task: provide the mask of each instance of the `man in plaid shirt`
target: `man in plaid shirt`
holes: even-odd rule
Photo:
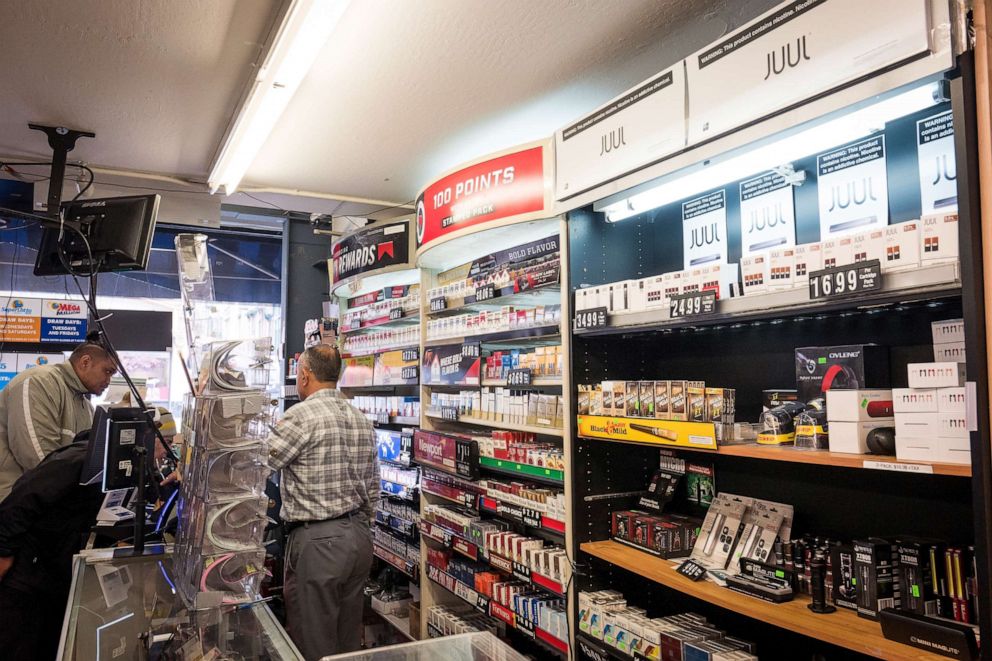
[[[282,501],[281,516],[290,532],[285,555],[285,595],[288,633],[308,661],[328,655],[358,650],[361,646],[363,591],[373,558],[370,526],[379,492],[379,478],[375,434],[371,422],[336,390],[342,360],[334,347],[319,345],[304,351],[298,366],[297,387],[301,402],[288,410],[270,434],[270,468],[281,471],[280,486]]]

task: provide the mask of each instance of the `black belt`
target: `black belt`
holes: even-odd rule
[[[285,530],[287,535],[296,529],[302,527],[314,525],[350,518],[358,512],[358,510],[353,510],[337,516],[322,520],[306,521],[301,521],[285,522]]]

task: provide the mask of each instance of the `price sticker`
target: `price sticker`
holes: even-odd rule
[[[388,425],[390,422],[390,417],[389,413],[385,412],[378,412],[375,417],[375,422],[380,425]]]
[[[461,354],[463,358],[479,358],[481,355],[481,343],[477,342],[467,342],[462,345],[461,350]]]
[[[588,330],[600,328],[605,328],[608,324],[608,311],[606,307],[600,307],[576,312],[574,320],[574,328],[577,330]]]
[[[419,360],[419,353],[417,349],[406,349],[401,353],[401,358],[403,362],[411,362]]]
[[[404,316],[404,310],[400,307],[395,307],[390,309],[389,316],[389,321],[401,320]]]
[[[458,421],[459,417],[459,411],[458,407],[450,406],[442,406],[441,409],[441,419],[447,421]]]
[[[447,309],[447,301],[446,297],[439,297],[430,299],[429,304],[429,312],[439,312],[443,311]]]
[[[418,377],[418,369],[415,365],[401,368],[401,379],[407,381],[412,380],[416,380]]]
[[[532,381],[532,371],[528,368],[521,368],[519,369],[513,369],[508,372],[506,381],[508,386],[514,387],[527,386],[531,385]]]
[[[670,297],[670,306],[669,315],[671,319],[705,315],[714,313],[716,309],[716,293],[713,291],[700,291]]]
[[[882,285],[881,278],[880,261],[876,259],[864,262],[821,270],[810,273],[809,278],[809,296],[811,300],[826,299],[839,299],[858,295],[864,292],[879,290]]]
[[[703,567],[692,560],[686,560],[675,570],[679,573],[695,582],[702,580],[705,576],[707,570]]]
[[[498,292],[493,284],[488,284],[475,288],[475,298],[476,302],[481,302],[494,299],[498,296]]]

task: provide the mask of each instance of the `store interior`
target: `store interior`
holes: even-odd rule
[[[31,65],[0,72],[0,88],[14,90],[0,124],[0,419],[37,368],[76,370],[73,349],[94,336],[113,361],[114,378],[90,403],[95,409],[84,476],[107,495],[70,565],[57,659],[522,659],[683,661],[992,659],[992,466],[987,259],[992,259],[992,62],[985,0],[831,0],[500,2],[321,0],[114,3],[86,0],[92,15],[70,16],[54,1],[13,6],[0,34]],[[376,457],[369,511],[371,566],[362,594],[360,649],[304,654],[290,541],[298,529],[339,520],[341,514],[286,519],[294,466],[276,470],[280,421],[313,405],[313,347],[334,346],[341,363],[330,388],[368,421],[363,443]],[[149,456],[164,444],[161,410],[171,412],[179,438],[163,460]],[[0,480],[0,562],[14,516]],[[0,458],[14,455],[14,418],[0,420]]]

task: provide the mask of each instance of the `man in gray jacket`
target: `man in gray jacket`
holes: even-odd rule
[[[52,451],[71,443],[77,433],[91,427],[93,416],[89,395],[100,395],[105,391],[117,369],[108,352],[97,343],[87,342],[75,348],[67,363],[32,368],[15,376],[0,393],[0,501],[6,498],[15,482],[24,472],[33,468]]]

